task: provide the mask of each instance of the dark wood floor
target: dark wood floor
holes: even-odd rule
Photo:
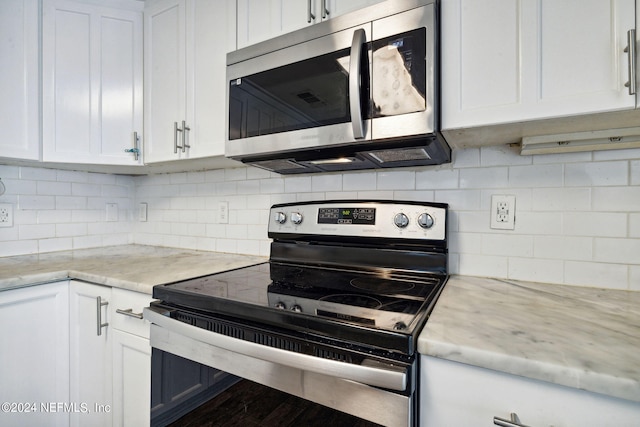
[[[246,380],[243,380],[217,396],[194,411],[170,425],[172,427],[249,426],[265,426],[284,427],[288,426],[323,427],[331,426],[342,427],[372,427],[378,425],[352,416]]]

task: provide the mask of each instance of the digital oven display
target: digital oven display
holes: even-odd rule
[[[375,225],[375,218],[376,208],[319,208],[318,215],[318,224],[347,224],[370,225]]]

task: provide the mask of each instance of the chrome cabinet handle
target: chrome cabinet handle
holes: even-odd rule
[[[116,309],[116,313],[131,317],[138,319],[143,319],[143,314],[141,313],[133,313],[133,310],[131,309],[126,309],[124,310],[120,309]]]
[[[140,152],[138,144],[139,140],[137,132],[133,131],[133,148],[123,150],[126,152],[135,154],[134,155],[134,160],[138,161]]]
[[[327,0],[322,0],[321,4],[322,14],[322,19],[327,19],[330,14],[330,12],[327,7]]]
[[[308,18],[307,22],[309,23],[313,22],[311,21],[316,19],[315,14],[312,13],[312,3],[311,5],[312,0],[308,0]]]
[[[625,83],[625,87],[628,87],[629,91],[629,95],[636,95],[636,71],[635,67],[636,57],[636,40],[635,29],[632,29],[627,32],[627,45],[623,51],[628,54],[628,71],[629,81]]]
[[[510,419],[508,420],[502,418],[496,417],[495,416],[493,420],[495,426],[496,425],[503,427],[529,427],[521,423],[516,413],[511,413],[510,415]]]
[[[177,154],[178,150],[178,148],[183,148],[180,146],[178,146],[178,132],[182,130],[178,129],[178,123],[176,122],[174,122],[174,154]]]
[[[178,123],[174,121],[174,154],[178,153],[178,149],[181,149],[183,153],[186,152],[186,148],[191,148],[186,142],[186,132],[191,130],[190,127],[186,127],[186,123],[183,119],[182,124],[182,128],[178,128]],[[178,137],[177,135],[179,131],[181,134],[181,141],[182,145],[178,145]]]
[[[187,131],[191,131],[190,127],[186,127],[186,123],[183,119],[182,124],[182,131],[181,129],[182,135],[182,146],[181,146],[183,154],[186,150],[186,148],[190,148],[190,145],[187,144]]]
[[[359,139],[364,138],[364,122],[362,117],[361,100],[361,64],[362,46],[366,40],[365,30],[361,29],[354,30],[351,49],[349,67],[349,87],[350,107],[353,131],[355,139]]]
[[[102,301],[102,299],[99,295],[96,299],[97,303],[97,335],[100,336],[102,335],[102,328],[107,326],[110,324],[107,322],[103,323],[102,320],[102,309],[100,309],[104,306],[107,306],[109,303],[106,301]]]

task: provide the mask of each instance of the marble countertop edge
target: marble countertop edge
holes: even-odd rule
[[[420,354],[470,365],[519,376],[530,379],[538,380],[627,400],[640,402],[640,382],[633,379],[616,377],[609,375],[516,356],[497,353],[470,347],[464,347],[425,339],[419,349]]]

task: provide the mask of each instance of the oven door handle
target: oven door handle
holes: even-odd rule
[[[403,392],[407,386],[407,369],[400,367],[393,369],[387,369],[372,366],[358,365],[292,352],[230,337],[190,325],[171,318],[168,311],[151,306],[144,308],[143,313],[144,318],[157,326],[216,347],[269,362],[342,379],[350,380],[369,385]],[[151,346],[154,347],[154,339],[152,334],[151,339]]]

